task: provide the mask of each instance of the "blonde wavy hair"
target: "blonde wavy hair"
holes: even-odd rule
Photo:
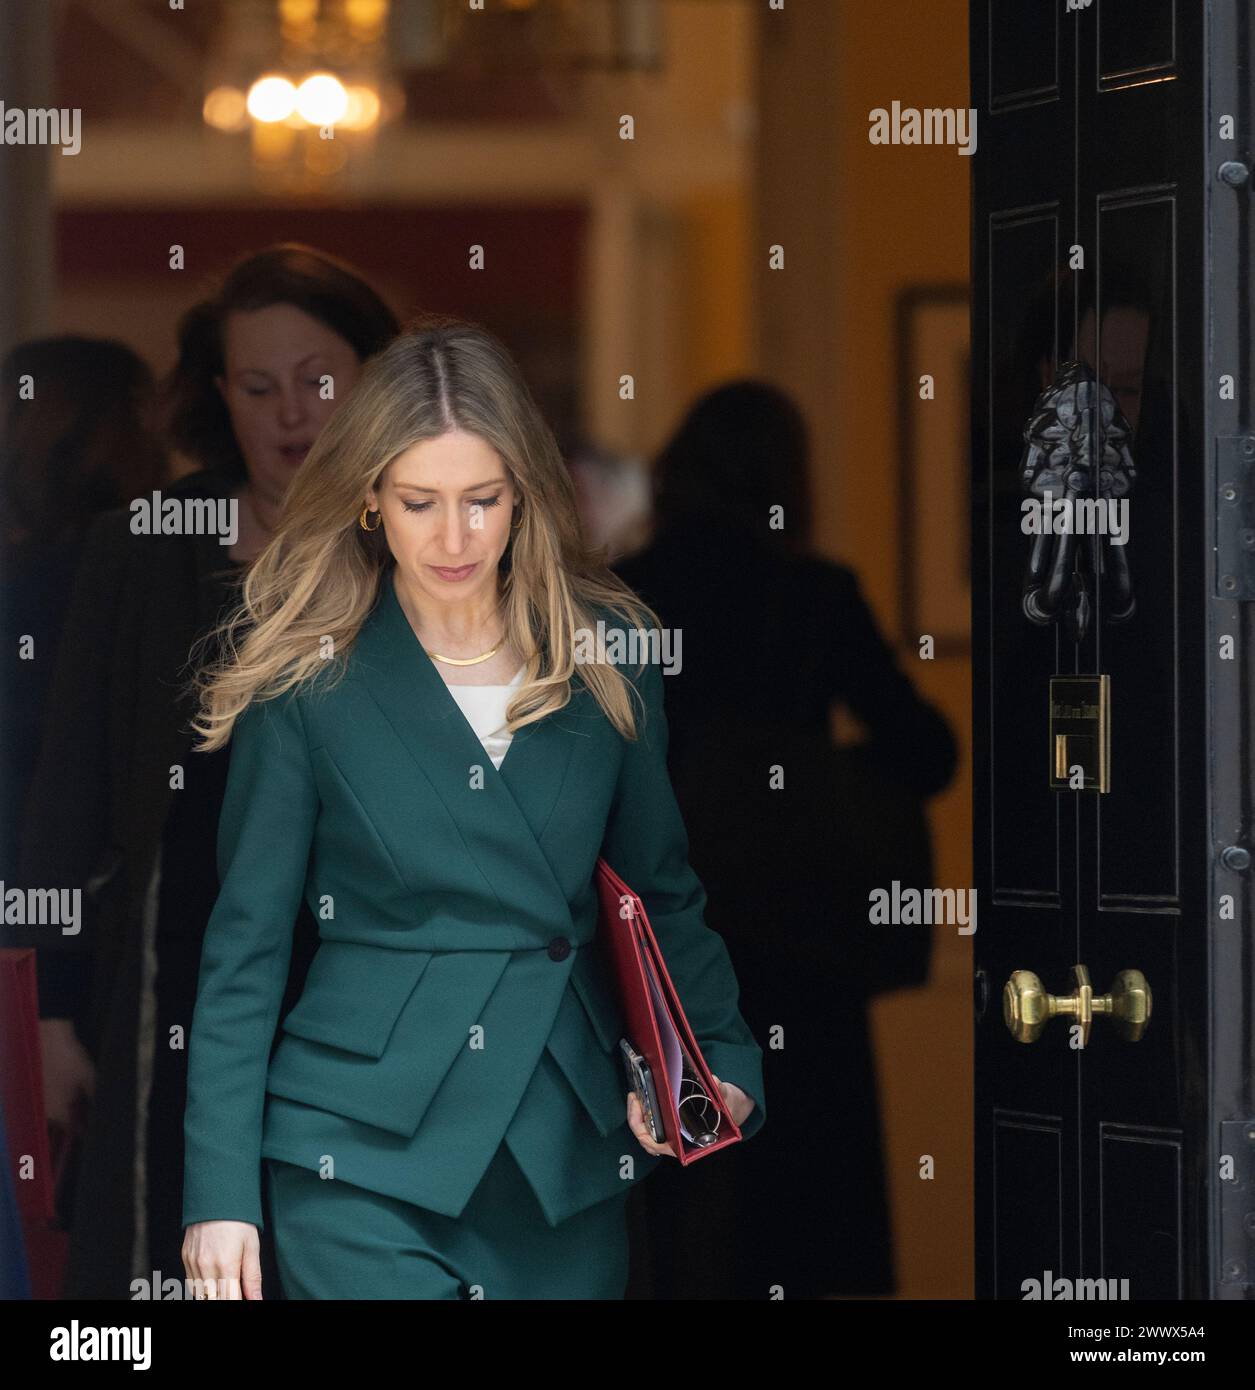
[[[506,713],[511,733],[564,707],[570,701],[578,629],[597,631],[596,604],[634,628],[657,627],[657,616],[607,567],[605,546],[593,550],[585,543],[570,476],[554,437],[504,344],[480,325],[465,320],[429,315],[416,321],[366,364],[359,380],[316,439],[288,489],[277,531],[246,569],[240,605],[197,645],[202,662],[190,684],[199,708],[190,726],[199,737],[198,751],[211,752],[229,741],[235,721],[251,702],[276,698],[325,674],[330,685],[341,679],[356,636],[375,602],[392,557],[380,528],[368,533],[358,525],[367,489],[377,485],[385,468],[403,451],[455,429],[478,435],[497,451],[522,501],[521,520],[503,556],[501,594],[506,636],[525,657],[525,676]],[[637,737],[629,680],[605,658],[599,635],[595,660],[578,662],[581,679],[622,737]],[[330,638],[334,670],[323,655]]]

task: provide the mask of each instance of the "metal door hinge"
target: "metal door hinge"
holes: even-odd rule
[[[1215,541],[1217,558],[1216,597],[1247,600],[1255,599],[1255,436],[1219,436],[1216,441],[1216,532]]]
[[[1220,1262],[1219,1283],[1229,1288],[1255,1286],[1255,1119],[1222,1121],[1220,1128],[1220,1161],[1222,1165],[1219,1183],[1221,1214]]]

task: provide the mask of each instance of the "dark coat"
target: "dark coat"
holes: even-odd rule
[[[45,544],[37,539],[13,546],[0,545],[0,640],[7,658],[0,666],[0,767],[0,877],[13,884],[18,881],[19,836],[26,796],[33,773],[58,639],[81,549],[81,536],[74,534]],[[19,642],[30,637],[35,659],[18,659]]]
[[[23,884],[83,889],[84,921],[79,936],[17,943],[40,945],[41,1015],[59,1016],[81,997],[74,1021],[97,1069],[96,1094],[76,1172],[66,1297],[128,1298],[137,1226],[143,1215],[135,1174],[142,1048],[152,1042],[152,1025],[141,1029],[146,909],[172,804],[171,769],[199,757],[186,724],[194,709],[183,693],[193,643],[216,622],[230,590],[233,569],[216,535],[133,535],[128,509],[101,515],[88,532],[66,616],[24,828],[20,869]],[[205,470],[163,488],[163,497],[226,497],[232,480]],[[307,919],[294,954],[292,996],[313,950],[314,927]],[[147,1175],[152,1182],[180,1184],[178,1170]],[[187,922],[190,937],[203,933],[204,921]],[[184,1270],[161,1267],[162,1276],[182,1279]],[[202,850],[212,863],[212,840]],[[158,1094],[152,1104],[172,1103]]]
[[[764,1049],[765,1087],[772,1098],[772,1122],[754,1145],[734,1147],[685,1171],[667,1167],[632,1204],[649,1297],[768,1297],[777,1284],[786,1298],[891,1292],[893,1281],[886,1179],[867,1008],[875,993],[924,982],[931,948],[930,928],[868,924],[868,892],[893,881],[922,888],[932,881],[932,862],[922,800],[948,783],[956,763],[955,742],[942,716],[917,694],[881,635],[850,569],[822,559],[786,557],[728,522],[699,517],[663,532],[646,550],[617,564],[617,572],[682,636],[681,669],[665,681],[673,782],[689,834],[691,862],[708,890],[710,923],[725,936],[741,987],[741,1011]],[[833,748],[829,719],[833,704],[846,706],[866,725],[869,740],[858,748]],[[782,770],[783,786],[771,786],[771,769]]]

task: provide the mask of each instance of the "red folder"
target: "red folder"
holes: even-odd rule
[[[739,1141],[742,1137],[692,1033],[641,900],[602,857],[597,859],[595,877],[600,905],[598,934],[616,981],[627,1030],[627,1039],[648,1062],[659,1102],[664,1133],[681,1164],[686,1165]],[[681,1119],[664,1045],[667,1036],[680,1048],[720,1116],[715,1140],[703,1146],[686,1140],[681,1131]]]

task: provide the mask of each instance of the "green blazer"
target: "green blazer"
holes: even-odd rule
[[[551,1225],[620,1191],[666,1159],[645,1153],[625,1123],[626,1087],[617,1048],[624,1021],[596,939],[595,861],[600,853],[640,896],[710,1069],[757,1101],[742,1131],[751,1138],[765,1121],[760,1048],[737,1009],[738,987],[723,939],[704,923],[705,892],[687,860],[687,838],[667,773],[662,673],[656,665],[623,667],[646,702],[635,743],[622,738],[577,678],[567,707],[517,731],[498,772],[408,623],[388,572],[337,684],[319,680],[275,700],[252,703],[236,723],[218,843],[220,894],[207,926],[189,1047],[183,1222],[232,1219],[263,1227],[260,1162],[264,1156],[327,1172],[353,1184],[457,1218],[503,1140],[520,1163]],[[274,1033],[289,968],[293,923],[303,893],[320,927],[320,942],[299,1000]]]

